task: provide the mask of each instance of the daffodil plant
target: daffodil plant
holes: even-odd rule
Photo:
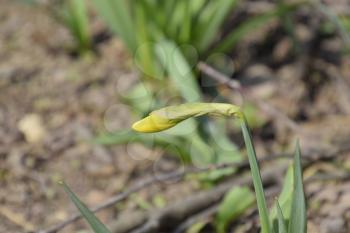
[[[144,133],[151,133],[166,130],[189,118],[207,114],[217,116],[240,118],[242,131],[247,150],[248,158],[251,170],[256,199],[258,208],[262,233],[306,233],[306,212],[305,201],[302,178],[302,172],[300,160],[300,149],[298,143],[295,154],[293,166],[291,166],[287,173],[282,191],[269,215],[266,203],[259,167],[247,122],[244,115],[239,106],[221,103],[188,103],[182,105],[166,107],[152,112],[145,118],[133,124],[132,128],[136,131]],[[71,199],[84,217],[89,223],[95,233],[109,233],[109,231],[66,185],[64,185],[66,191],[69,195]],[[249,190],[244,190],[245,192],[241,190],[234,191],[247,194],[248,195],[237,195],[241,198],[249,198]]]
[[[305,204],[300,163],[300,151],[298,146],[295,154],[293,174],[294,172],[293,187],[289,209],[291,213],[287,213],[289,219],[283,218],[283,211],[280,207],[279,203],[276,204],[277,213],[275,218],[270,221],[264,193],[260,170],[251,136],[246,119],[239,106],[222,103],[189,103],[181,105],[166,107],[152,112],[145,118],[133,124],[132,128],[136,131],[146,133],[151,133],[166,130],[189,118],[200,116],[207,114],[216,116],[231,117],[235,117],[241,119],[241,126],[244,139],[246,145],[249,162],[253,179],[253,185],[255,190],[261,225],[261,233],[281,233],[285,232],[292,233],[301,233],[306,232]]]

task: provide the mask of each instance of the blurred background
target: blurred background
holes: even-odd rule
[[[225,102],[241,105],[247,115],[263,170],[270,172],[266,179],[267,196],[272,202],[280,190],[285,169],[297,137],[300,141],[305,164],[304,176],[308,207],[308,230],[312,233],[345,233],[350,231],[350,40],[350,3],[346,0],[303,1],[297,0],[192,0],[51,0],[0,0],[0,232],[56,232],[55,226],[78,213],[58,183],[63,179],[89,207],[108,205],[96,215],[115,232],[258,232],[257,214],[251,189],[230,190],[233,184],[245,187],[250,182],[243,179],[249,171],[245,163],[246,156],[239,126],[236,121],[204,117],[186,121],[174,128],[158,134],[139,134],[130,129],[131,124],[157,108],[187,102]],[[60,228],[59,232],[91,232],[84,221],[78,220]],[[112,198],[121,193],[125,196],[120,202]],[[148,227],[155,218],[158,226]]]

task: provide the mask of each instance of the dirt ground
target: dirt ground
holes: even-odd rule
[[[128,127],[134,119],[126,106],[117,97],[137,80],[137,73],[132,67],[132,61],[119,39],[111,38],[96,45],[97,55],[79,58],[70,52],[73,42],[67,30],[50,16],[47,11],[8,0],[0,0],[0,196],[0,233],[32,232],[49,227],[66,219],[77,212],[57,182],[63,179],[90,206],[95,206],[141,179],[153,175],[154,158],[145,156],[153,152],[141,146],[131,145],[106,147],[89,142],[100,132]],[[300,137],[304,154],[316,156],[333,152],[350,144],[350,55],[342,55],[343,41],[339,36],[331,35],[326,36],[317,31],[308,30],[308,24],[298,24],[296,32],[307,52],[299,57],[288,57],[291,49],[286,37],[281,36],[277,30],[271,32],[272,25],[263,33],[275,38],[269,48],[265,43],[256,42],[254,37],[239,45],[232,55],[240,62],[237,75],[256,98],[264,99],[268,103],[288,115],[298,126],[293,129],[282,120],[267,116],[263,127],[254,131],[259,153],[264,154],[289,151],[296,137]],[[315,181],[307,183],[306,189],[309,201],[309,232],[336,233],[350,232],[350,151],[345,151],[341,156],[318,162],[307,167],[304,174],[305,178],[319,177]],[[132,196],[128,200],[98,214],[102,221],[109,223],[116,219],[121,211],[126,209],[130,211],[142,208],[161,192],[165,204],[189,195],[199,188],[195,181],[187,180],[170,185],[162,184],[154,185]],[[80,221],[65,228],[61,232],[88,232],[84,222]],[[160,161],[175,170],[179,165],[174,161]],[[28,125],[37,130],[26,130]],[[101,26],[96,23],[96,31]],[[319,179],[323,174],[327,178]]]

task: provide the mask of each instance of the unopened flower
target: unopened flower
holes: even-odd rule
[[[136,131],[148,133],[162,131],[168,129],[185,120],[192,117],[195,117],[207,114],[214,115],[230,117],[235,116],[241,117],[241,112],[239,106],[229,104],[221,103],[187,103],[182,105],[172,106],[166,107],[152,112],[145,118],[133,124],[132,128]]]

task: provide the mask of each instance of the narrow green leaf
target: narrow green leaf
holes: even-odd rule
[[[91,46],[91,36],[89,30],[89,23],[85,0],[66,0],[64,3],[64,7],[62,17],[65,24],[69,29],[71,33],[75,39],[78,47],[81,52],[87,51]]]
[[[139,0],[138,1],[134,3],[139,4],[141,4],[144,10],[147,17],[151,15],[152,15],[152,20],[148,20],[149,24],[151,21],[159,30],[163,31],[164,25],[166,21],[166,15],[165,8],[164,4],[158,4],[157,1]],[[172,2],[170,1],[162,1],[159,3]]]
[[[216,8],[216,9],[211,16],[209,21],[205,22],[206,23],[201,26],[205,26],[205,28],[201,27],[198,28],[204,29],[204,31],[198,32],[195,33],[200,36],[200,38],[198,42],[198,48],[200,52],[202,52],[210,46],[214,39],[217,35],[221,25],[229,12],[233,9],[237,2],[236,0],[221,0],[215,2],[215,6],[212,6],[214,4],[211,4],[211,6]]]
[[[205,0],[196,0],[192,1],[188,1],[190,2],[191,14],[194,17],[200,13],[201,13],[201,12],[203,8],[207,3],[209,1]]]
[[[283,186],[282,190],[275,205],[272,209],[270,214],[270,218],[272,223],[273,229],[274,227],[275,232],[278,232],[278,227],[277,206],[277,202],[279,204],[284,217],[288,222],[290,217],[291,211],[292,201],[294,186],[294,176],[293,165],[289,166],[289,167],[284,179]]]
[[[191,32],[191,14],[190,10],[191,2],[186,0],[183,5],[184,8],[183,11],[182,26],[180,27],[179,38],[179,42],[184,44],[189,43]]]
[[[228,225],[234,220],[247,210],[254,202],[255,198],[254,194],[246,187],[234,187],[226,194],[223,200],[220,204],[216,218],[215,224],[218,233],[225,233]]]
[[[150,33],[151,31],[147,22],[147,17],[144,5],[136,1],[134,4],[134,9],[136,17],[135,18],[135,22],[136,26],[135,29],[137,33],[137,39],[138,47],[135,54],[137,61],[141,66],[144,73],[148,76],[152,78],[160,78],[159,72],[157,72],[157,67],[156,58],[154,52],[154,43],[151,43],[152,41]]]
[[[306,226],[307,222],[305,196],[304,194],[303,181],[301,162],[301,154],[300,149],[299,142],[297,142],[295,154],[294,159],[294,190],[293,194],[292,203],[291,215],[289,223],[288,233],[306,233]]]
[[[194,102],[200,100],[201,96],[199,88],[191,69],[181,51],[176,46],[173,42],[169,41],[163,41],[158,44],[156,51],[159,59],[162,64],[167,71],[171,79],[175,84],[180,92],[183,98],[189,102]]]
[[[82,215],[87,221],[90,225],[92,229],[93,229],[95,233],[110,233],[110,232],[106,227],[87,207],[84,203],[79,200],[79,199],[70,189],[64,182],[60,182],[63,186],[65,191],[69,196],[71,200],[75,205],[78,209]]]
[[[275,232],[282,233],[287,233],[287,229],[285,224],[285,220],[283,215],[282,210],[277,200],[276,202],[277,210],[278,226],[278,231]]]
[[[252,142],[250,131],[247,124],[246,120],[244,116],[242,116],[242,122],[241,126],[245,143],[247,150],[248,158],[252,175],[254,188],[256,193],[257,203],[261,225],[261,232],[264,233],[271,233],[271,229],[267,207],[264,193],[263,186],[257,159],[254,146]]]
[[[134,22],[131,17],[130,8],[129,10],[125,1],[126,0],[91,0],[97,10],[99,14],[111,29],[115,33],[120,37],[127,46],[131,52],[134,52],[137,48],[136,38],[135,33]]]
[[[163,10],[161,10],[163,14],[161,14],[161,22],[160,20],[161,25],[160,30],[162,30],[167,36],[167,38],[176,38],[175,34],[177,28],[173,21],[174,17],[174,15],[179,4],[178,5],[178,1],[161,1],[163,0],[158,1],[162,7],[160,8]],[[156,11],[154,12],[159,12],[159,8],[157,8],[160,5],[158,4],[156,5]]]

